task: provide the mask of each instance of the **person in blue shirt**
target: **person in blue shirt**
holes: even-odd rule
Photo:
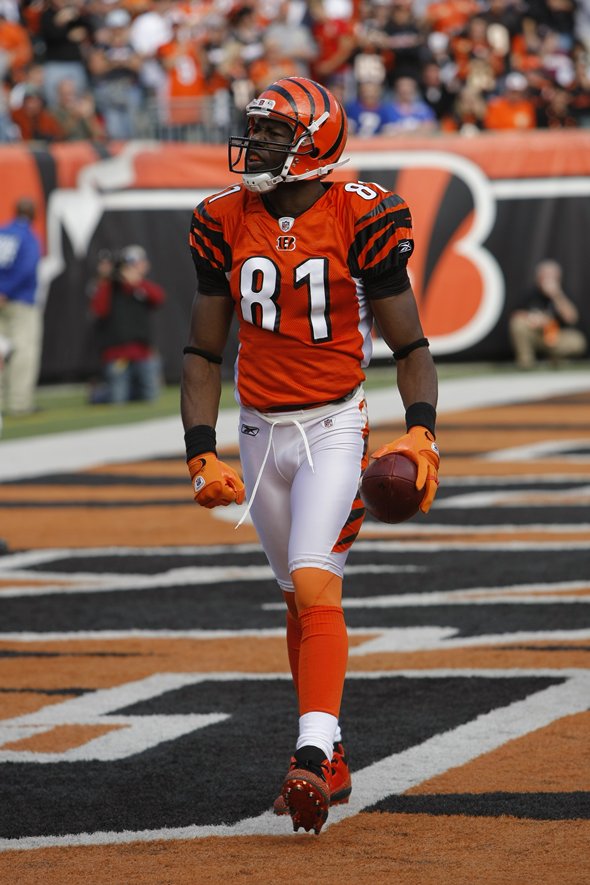
[[[41,256],[40,242],[31,227],[35,216],[35,203],[27,197],[23,197],[16,203],[14,219],[7,224],[0,226],[0,334],[10,341],[11,357],[2,370],[0,377],[1,402],[7,413],[17,415],[30,414],[35,408],[35,395],[40,363],[42,335],[42,314],[36,301],[38,268]]]
[[[345,106],[350,134],[363,138],[367,138],[382,134],[389,123],[393,122],[393,110],[390,101],[384,98],[384,91],[381,83],[373,81],[366,81],[358,83],[357,92],[357,97],[349,102]]]
[[[421,96],[417,81],[411,77],[404,76],[397,79],[393,91],[391,106],[391,117],[384,130],[385,134],[415,133],[420,134],[434,132],[438,126],[434,112]]]

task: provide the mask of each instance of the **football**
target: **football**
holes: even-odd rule
[[[413,461],[403,454],[394,451],[372,461],[363,473],[360,488],[361,498],[368,512],[379,521],[392,524],[405,521],[416,515],[426,489],[417,490],[415,485],[417,474],[417,468]]]

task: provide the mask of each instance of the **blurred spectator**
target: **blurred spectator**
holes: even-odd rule
[[[350,134],[363,138],[383,134],[388,124],[393,122],[393,114],[391,102],[384,98],[384,89],[381,83],[369,81],[358,85],[357,98],[345,103],[345,109],[347,114]]]
[[[492,31],[494,42],[490,41],[488,33],[489,27],[485,17],[477,15],[471,18],[463,31],[452,40],[451,44],[454,57],[458,67],[458,76],[465,81],[468,77],[470,66],[472,60],[485,61],[493,73],[495,77],[503,75],[507,65],[507,60],[510,48],[507,31]]]
[[[537,108],[536,123],[538,128],[556,129],[578,127],[578,121],[573,106],[572,95],[566,90],[558,86],[551,86],[544,92],[542,104]]]
[[[29,87],[38,91],[44,96],[45,92],[44,86],[45,80],[45,72],[43,64],[31,63],[22,70],[16,82],[12,82],[12,87],[9,94],[9,101],[10,109],[13,110],[22,107],[25,93]]]
[[[159,113],[160,123],[178,134],[182,131],[178,127],[194,126],[202,121],[206,108],[204,103],[208,92],[202,49],[193,36],[187,19],[180,13],[171,14],[171,40],[158,48],[157,56],[166,74],[165,84],[159,95]]]
[[[32,60],[33,54],[32,44],[26,29],[17,21],[9,20],[0,8],[0,80],[8,75],[12,80],[16,79],[20,71]]]
[[[420,76],[424,42],[424,36],[412,10],[412,0],[391,0],[391,7],[390,16],[385,29],[386,37],[385,48],[393,53],[393,62],[388,81],[391,85],[399,77],[409,77],[418,80]]]
[[[42,339],[42,313],[36,301],[38,267],[41,255],[40,245],[37,237],[30,227],[35,216],[35,205],[31,199],[22,197],[16,204],[14,220],[0,227],[0,334],[10,342],[11,357],[1,374],[0,402],[4,403],[7,412],[14,415],[25,415],[34,411],[35,404],[34,400],[39,371]]]
[[[434,61],[429,61],[422,67],[421,84],[422,93],[425,101],[432,110],[439,124],[445,123],[452,115],[457,95],[460,89],[460,83],[456,78],[448,82],[443,81],[441,68]]]
[[[177,5],[173,0],[154,0],[148,3],[144,2],[130,4],[134,13],[128,34],[128,40],[135,54],[142,60],[138,71],[139,81],[142,88],[152,95],[157,95],[165,82],[165,75],[157,59],[158,50],[173,39],[172,28],[172,12]]]
[[[286,54],[276,35],[266,32],[263,39],[264,55],[250,65],[249,75],[257,94],[263,91],[267,85],[285,77],[298,76],[300,69],[296,61]]]
[[[397,80],[394,88],[391,105],[392,113],[391,119],[384,132],[396,134],[412,132],[421,134],[434,131],[436,127],[436,119],[433,111],[420,95],[418,84],[413,78],[403,77]]]
[[[228,14],[229,33],[228,38],[229,42],[234,42],[240,47],[240,56],[245,65],[249,66],[256,60],[261,58],[264,52],[263,39],[263,33],[257,22],[255,6],[247,4],[237,4]]]
[[[449,37],[459,34],[465,27],[470,18],[479,12],[479,5],[477,0],[436,0],[428,4],[425,13],[425,20],[429,28],[433,31],[442,32]]]
[[[481,92],[469,85],[465,85],[460,91],[454,103],[450,118],[446,118],[444,124],[445,129],[458,132],[463,135],[472,136],[477,134],[484,129],[484,121],[487,110],[486,102]]]
[[[511,72],[505,79],[505,92],[490,100],[484,122],[487,129],[501,130],[514,129],[520,130],[536,128],[536,116],[534,104],[528,96],[527,91],[528,84],[526,79],[520,72]]]
[[[44,44],[45,97],[48,102],[54,103],[57,97],[57,83],[66,78],[74,80],[80,92],[84,91],[89,87],[85,62],[87,53],[92,37],[93,30],[91,17],[84,11],[82,0],[48,0],[40,19],[40,35]]]
[[[108,13],[105,20],[106,27],[101,32],[101,42],[92,49],[89,58],[89,68],[93,79],[97,110],[103,118],[109,138],[120,140],[131,139],[137,135],[139,116],[143,100],[143,92],[139,82],[139,73],[142,61],[131,45],[129,39],[129,31],[130,17],[126,10],[118,8]]]
[[[309,7],[312,23],[311,28],[313,38],[317,47],[317,56],[311,64],[311,77],[321,83],[325,83],[329,87],[334,79],[352,79],[352,57],[357,45],[355,35],[355,25],[349,19],[333,17],[327,0],[310,0]]]
[[[40,90],[32,86],[27,86],[23,92],[22,105],[11,112],[12,119],[18,128],[21,138],[25,141],[41,141],[48,142],[64,140],[64,131],[55,116],[46,108],[44,98]]]
[[[146,278],[150,267],[145,250],[139,245],[129,245],[113,258],[103,257],[98,267],[99,278],[91,298],[90,310],[96,319],[96,330],[105,383],[90,395],[93,403],[121,403],[133,400],[154,400],[159,395],[161,375],[160,360],[154,345],[153,311],[164,304],[165,292],[160,286]]]
[[[313,39],[310,28],[307,23],[298,16],[295,9],[296,5],[288,0],[279,0],[276,15],[268,24],[265,30],[265,36],[272,40],[283,49],[284,54],[295,62],[299,76],[309,76],[310,65],[317,54],[317,48]]]
[[[543,260],[535,267],[534,286],[527,294],[523,306],[511,314],[509,321],[509,331],[517,366],[522,369],[530,369],[535,365],[538,356],[550,357],[553,362],[560,358],[580,356],[586,351],[587,343],[584,335],[576,326],[579,317],[577,308],[564,292],[562,284],[562,268],[555,260]]]
[[[79,95],[74,80],[65,79],[60,82],[57,89],[58,97],[56,104],[50,110],[63,131],[63,140],[67,141],[88,140],[98,141],[106,137],[105,127],[97,115],[93,95],[88,92]]]
[[[0,82],[0,144],[19,140],[20,136],[20,132],[11,117],[9,105],[9,95],[7,91]]]

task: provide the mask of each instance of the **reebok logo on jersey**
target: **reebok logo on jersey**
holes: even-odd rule
[[[410,241],[406,240],[403,240],[398,243],[398,253],[404,253],[412,251],[412,245]]]
[[[277,239],[277,245],[276,247],[278,251],[294,251],[296,247],[296,238],[293,236],[279,236]]]
[[[241,433],[251,436],[256,436],[259,432],[260,428],[253,426],[247,425],[244,423],[242,423],[241,428]]]

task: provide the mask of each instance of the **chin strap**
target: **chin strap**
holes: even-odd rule
[[[254,174],[243,173],[242,178],[244,186],[249,190],[253,192],[264,193],[274,190],[280,183],[293,183],[308,179],[324,177],[334,169],[350,162],[350,158],[346,158],[335,163],[319,167],[316,169],[297,175],[285,175],[281,174],[273,176],[270,172],[252,173]]]

